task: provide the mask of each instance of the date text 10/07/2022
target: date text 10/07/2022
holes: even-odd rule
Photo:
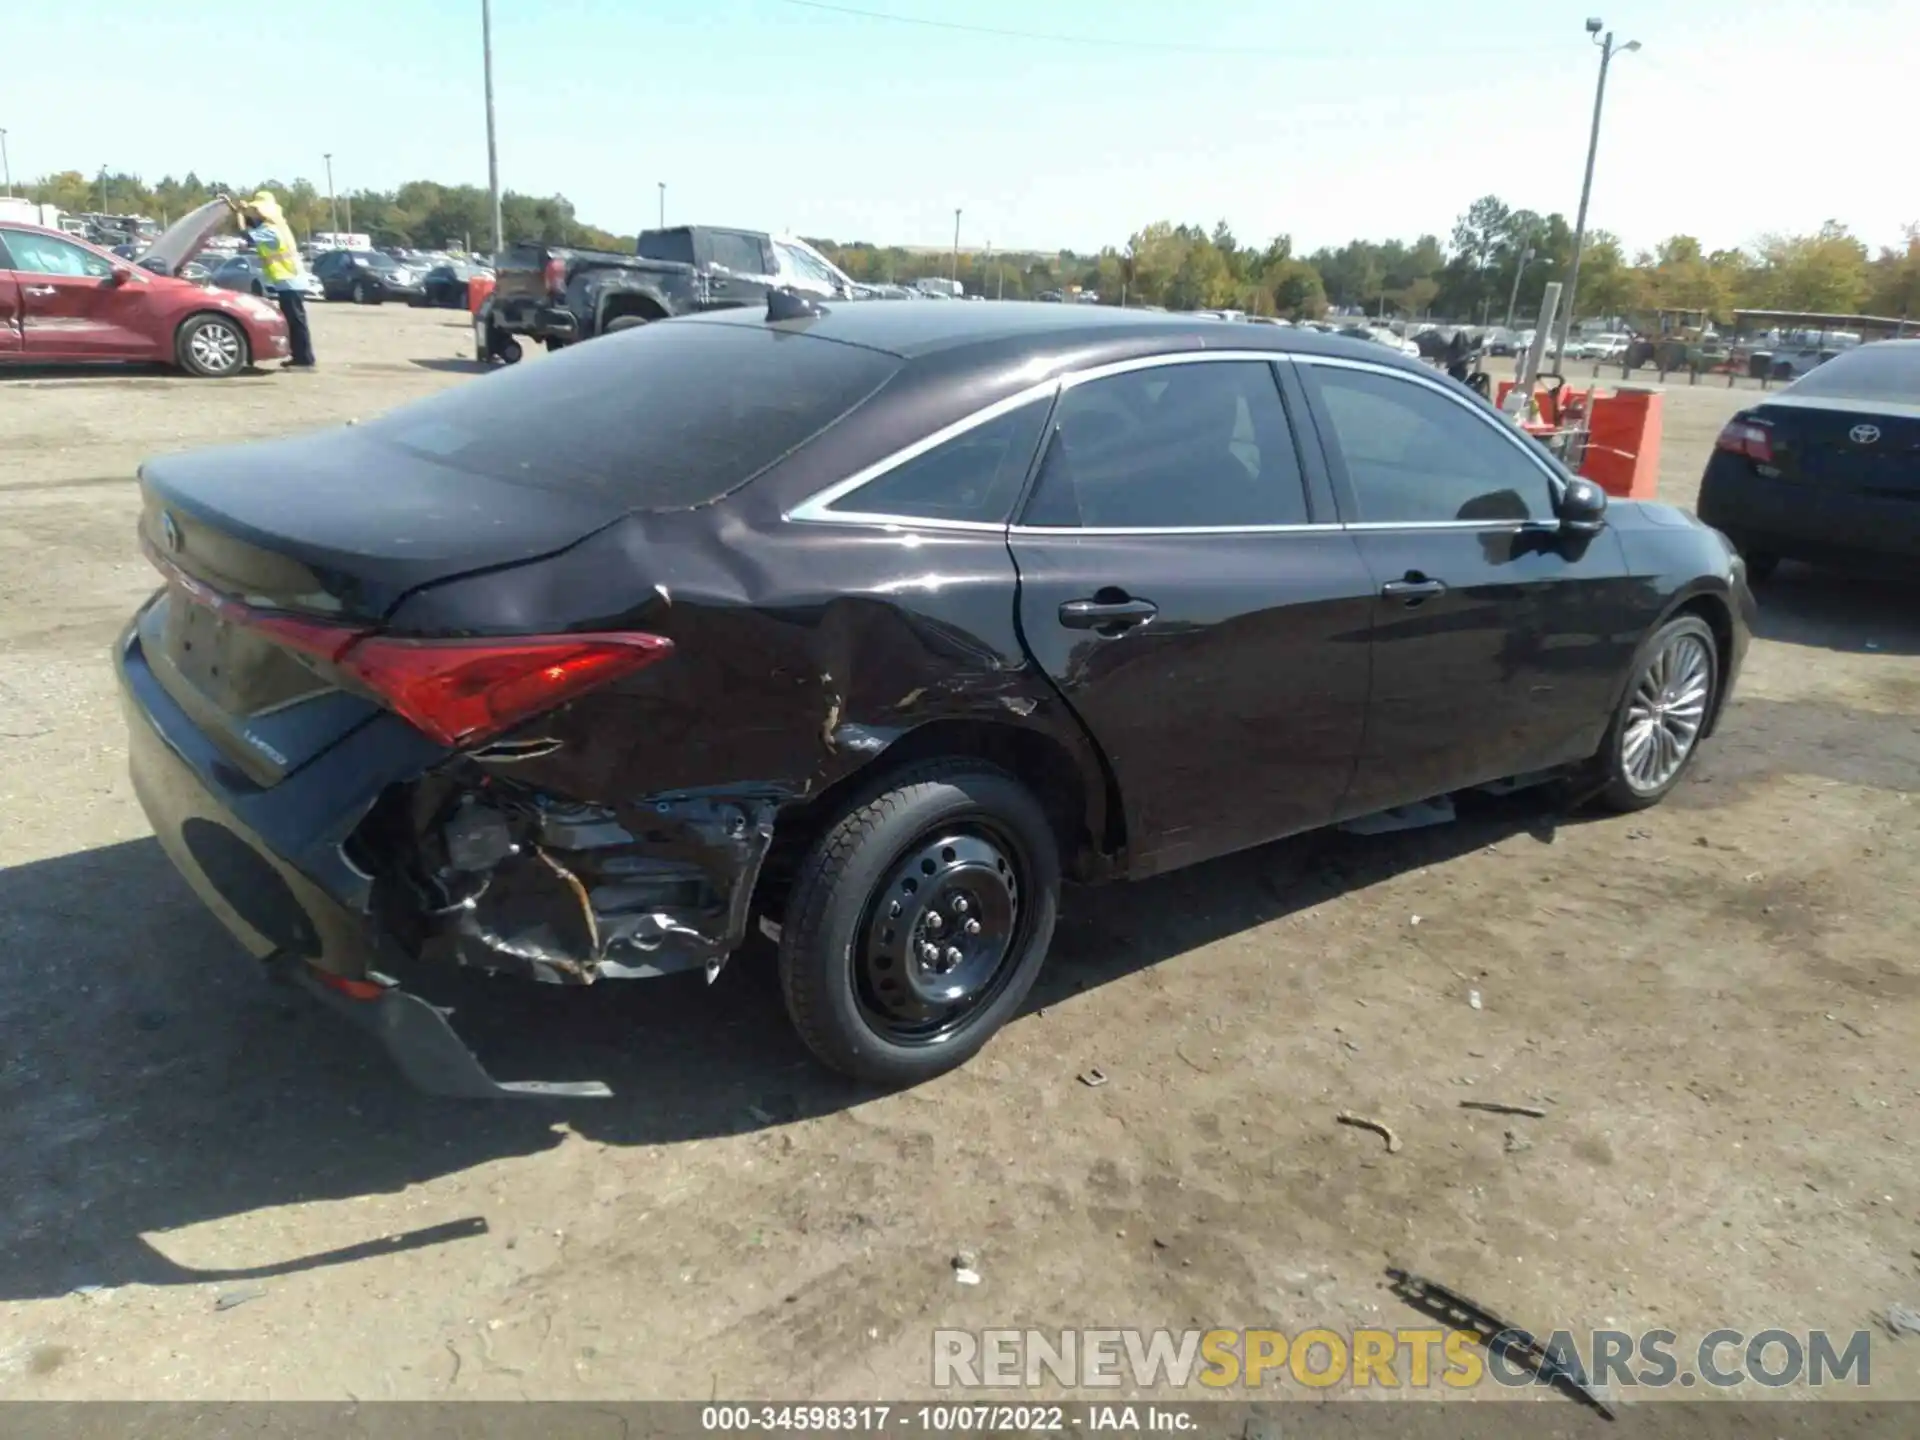
[[[1096,1404],[1065,1406],[1054,1404],[989,1404],[894,1406],[879,1404],[718,1405],[702,1407],[700,1428],[708,1433],[739,1434],[767,1431],[834,1432],[878,1432],[895,1431],[978,1434],[984,1432],[1028,1433],[1074,1429],[1089,1431],[1185,1433],[1196,1429],[1195,1419],[1184,1409],[1166,1405]]]

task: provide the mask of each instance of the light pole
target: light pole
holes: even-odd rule
[[[323,156],[327,176],[330,210],[330,224],[337,240],[340,231],[338,206],[335,196],[334,182],[331,164],[331,152],[326,152]]]
[[[1586,165],[1573,242],[1573,254],[1564,297],[1564,311],[1558,327],[1555,349],[1555,369],[1561,365],[1575,311],[1586,221],[1599,135],[1607,74],[1612,59],[1616,54],[1631,53],[1640,49],[1640,42],[1635,40],[1616,46],[1613,32],[1607,30],[1602,37],[1603,21],[1595,16],[1586,21],[1586,31],[1603,52],[1597,82]]]
[[[481,0],[483,35],[483,59],[492,233],[492,250],[496,258],[503,247],[502,207],[498,172],[491,41],[490,0]]]
[[[955,224],[952,257],[951,279],[957,287],[958,255],[959,250],[960,228],[962,210],[956,206],[955,213]]]
[[[1518,292],[1524,272],[1536,259],[1548,265],[1552,263],[1550,257],[1539,257],[1530,243],[1522,252],[1516,270],[1515,278],[1510,295],[1509,305],[1505,321],[1505,328],[1511,332],[1515,322]]]
[[[6,141],[7,132],[6,128],[0,128],[0,170],[4,170],[5,192],[9,198],[14,193],[11,179],[10,162],[7,156]]]
[[[658,224],[661,229],[665,229],[665,202],[666,186],[665,182],[658,182]]]

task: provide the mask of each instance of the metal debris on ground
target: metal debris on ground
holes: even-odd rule
[[[1477,1011],[1484,1009],[1481,993],[1478,989],[1469,990],[1468,1001],[1471,1008]]]
[[[1462,1108],[1498,1114],[1523,1116],[1533,1118],[1545,1118],[1547,1112],[1544,1108],[1486,1100],[1460,1100],[1457,1105]]]
[[[953,1271],[955,1282],[969,1286],[976,1286],[980,1284],[982,1278],[977,1272],[970,1268],[958,1268]]]
[[[1082,1084],[1093,1089],[1108,1083],[1109,1078],[1099,1067],[1091,1067],[1080,1073],[1077,1077]]]
[[[1381,1136],[1385,1140],[1388,1153],[1398,1153],[1402,1147],[1402,1142],[1393,1129],[1380,1120],[1343,1110],[1335,1117],[1338,1123],[1371,1131]]]
[[[1399,1268],[1389,1267],[1387,1273],[1397,1294],[1415,1308],[1454,1327],[1473,1331],[1482,1336],[1489,1351],[1520,1359],[1542,1377],[1588,1404],[1606,1419],[1615,1419],[1615,1412],[1599,1390],[1587,1378],[1575,1357],[1569,1362],[1543,1347],[1529,1332],[1520,1329],[1476,1301],[1437,1282]]]
[[[263,1288],[251,1287],[224,1292],[216,1297],[213,1308],[217,1311],[226,1311],[265,1296],[266,1292]]]

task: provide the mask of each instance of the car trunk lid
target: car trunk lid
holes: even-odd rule
[[[382,707],[338,684],[325,665],[280,638],[260,617],[306,617],[350,629],[375,630],[397,601],[418,586],[553,554],[618,517],[621,507],[614,500],[540,492],[435,463],[345,429],[287,441],[213,450],[153,461],[142,467],[141,543],[169,581],[168,599],[142,616],[141,641],[160,683],[254,784],[271,785],[372,717]]]
[[[1765,428],[1770,441],[1771,466],[1784,478],[1889,498],[1920,501],[1920,404],[1866,403],[1841,397],[1800,397],[1786,394],[1775,397],[1751,412],[1751,419]]]

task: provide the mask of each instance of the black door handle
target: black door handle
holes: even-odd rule
[[[1398,599],[1409,605],[1417,605],[1432,597],[1445,593],[1447,587],[1443,582],[1412,572],[1405,579],[1387,582],[1380,587],[1382,596],[1389,599]]]
[[[1097,629],[1113,632],[1145,623],[1157,614],[1157,605],[1150,601],[1129,598],[1112,600],[1079,599],[1061,603],[1058,613],[1060,624],[1066,628],[1081,629]]]

